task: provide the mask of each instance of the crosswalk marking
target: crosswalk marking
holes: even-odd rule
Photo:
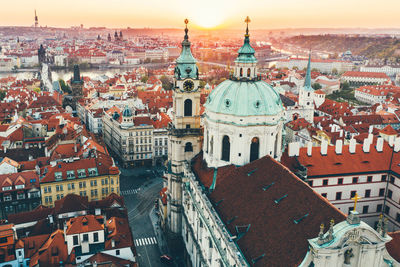
[[[136,247],[143,246],[152,245],[156,245],[157,243],[157,241],[155,237],[150,237],[146,238],[139,238],[134,240]]]
[[[136,188],[138,189],[134,189],[124,190],[119,193],[122,195],[128,195],[137,194],[140,190],[140,188]]]

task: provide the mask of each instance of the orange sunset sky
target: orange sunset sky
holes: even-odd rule
[[[183,18],[188,17],[193,27],[208,28],[228,28],[237,29],[242,27],[244,17],[248,15],[252,20],[251,28],[255,29],[312,27],[316,28],[327,27],[355,27],[378,28],[389,27],[400,28],[400,21],[398,13],[400,9],[400,0],[245,0],[146,0],[140,1],[134,0],[1,0],[0,17],[0,26],[7,26],[13,25],[22,26],[33,26],[34,12],[36,8],[39,18],[39,25],[46,26],[68,27],[82,24],[86,27],[97,26],[131,28],[142,27],[173,28],[182,27]]]

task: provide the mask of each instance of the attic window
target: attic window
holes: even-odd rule
[[[263,187],[263,191],[265,191],[271,187],[274,183],[273,181],[272,183],[268,185]]]
[[[362,161],[362,163],[369,163],[369,161],[365,160],[366,161]]]
[[[251,176],[257,169],[256,169],[249,171],[247,175],[247,176]]]
[[[54,176],[55,174],[55,180],[57,181],[62,180],[62,172],[55,172]]]
[[[254,104],[255,108],[258,108],[256,109],[260,108],[261,104],[261,103],[258,99]]]
[[[343,163],[339,162],[335,162],[337,163],[334,163],[334,165],[341,165]]]
[[[294,223],[297,224],[298,224],[307,217],[308,217],[309,213],[306,214],[299,218],[294,220]]]
[[[230,107],[231,105],[231,101],[228,99],[225,100],[225,105],[226,107]]]
[[[89,177],[90,176],[94,176],[98,175],[98,171],[97,168],[88,168]]]
[[[279,202],[281,201],[289,195],[287,194],[283,195],[285,196],[280,197],[280,198],[275,200],[274,202],[277,204],[281,203]]]
[[[312,167],[314,165],[310,164],[306,164],[308,165],[305,165],[305,167]]]
[[[75,178],[75,174],[73,170],[71,171],[67,171],[67,179],[74,179]]]
[[[82,178],[86,176],[86,174],[85,169],[78,169],[77,171],[79,179],[80,178]]]

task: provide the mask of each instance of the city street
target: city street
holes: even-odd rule
[[[135,245],[138,257],[139,266],[144,266],[148,267],[155,266],[162,266],[160,260],[160,256],[166,252],[166,245],[160,232],[154,232],[160,230],[155,224],[157,219],[154,210],[155,200],[163,186],[162,169],[153,167],[155,168],[144,168],[126,169],[120,168],[121,172],[120,180],[121,186],[120,185],[121,194],[124,198],[128,213],[129,222],[132,230]],[[153,216],[151,221],[150,215]]]

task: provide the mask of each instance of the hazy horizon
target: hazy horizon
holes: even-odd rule
[[[255,30],[276,29],[329,28],[396,29],[400,28],[400,22],[397,18],[400,7],[400,0],[384,0],[380,1],[366,0],[327,0],[323,1],[303,0],[264,1],[254,0],[243,1],[237,0],[204,0],[200,1],[188,0],[171,0],[167,1],[153,0],[141,1],[117,0],[113,1],[97,0],[80,1],[76,0],[64,1],[42,0],[16,0],[3,3],[0,13],[0,26],[30,26],[34,24],[34,12],[36,8],[40,26],[68,28],[82,24],[87,28],[92,27],[123,28],[148,28],[163,29],[167,28],[176,29],[182,28],[184,18],[189,18],[192,28],[207,29],[229,29],[236,30],[243,29],[245,16],[251,16],[251,28]]]

